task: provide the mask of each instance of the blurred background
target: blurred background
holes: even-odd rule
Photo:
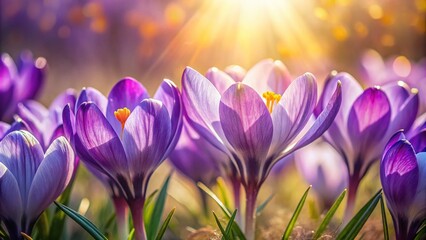
[[[1,0],[0,52],[7,52],[16,60],[22,50],[30,50],[35,57],[46,57],[48,64],[48,73],[46,82],[39,99],[45,106],[66,88],[80,89],[86,86],[95,87],[106,95],[117,80],[126,76],[137,78],[153,94],[163,78],[169,78],[179,85],[184,66],[190,66],[203,73],[213,66],[223,69],[228,65],[237,64],[247,69],[264,58],[281,59],[294,77],[308,71],[314,73],[320,81],[332,70],[347,71],[366,84],[373,82],[371,72],[365,75],[365,67],[381,61],[385,62],[398,77],[408,77],[417,67],[425,72],[426,40],[426,0],[215,0]],[[199,217],[198,193],[188,180],[175,177],[169,191],[171,205],[178,205],[177,218],[182,221],[171,222],[175,237],[189,234],[188,226],[199,227],[206,223]],[[98,224],[111,214],[111,204],[106,197],[107,193],[97,181],[91,181],[87,172],[80,171],[79,183],[74,189],[72,207],[86,214]],[[306,185],[294,170],[294,165],[283,169],[285,179],[266,183],[259,200],[264,201],[271,193],[276,192],[275,203],[293,209],[301,195]],[[276,216],[271,219],[261,216],[259,221],[269,221],[282,227],[287,220],[274,221],[284,215],[291,216],[291,210],[278,210],[270,206],[264,216]],[[364,188],[362,200],[370,197],[380,186],[377,180],[377,171],[370,171],[374,180]],[[150,189],[158,188],[169,171],[169,167],[163,165],[154,176]],[[78,239],[82,231],[75,230],[73,239]],[[426,78],[417,84],[426,86]]]
[[[426,41],[425,28],[426,0],[420,0],[313,0],[298,1],[292,0],[123,0],[1,0],[1,13],[0,51],[9,53],[15,60],[22,49],[28,49],[36,56],[46,57],[49,66],[48,79],[41,100],[46,103],[68,86],[78,89],[84,86],[93,86],[106,93],[117,80],[125,76],[131,76],[140,80],[152,93],[163,78],[170,78],[178,84],[184,67],[189,65],[203,73],[212,65],[222,68],[235,63],[247,69],[263,58],[281,59],[287,66],[294,77],[308,70],[321,78],[332,69],[349,72],[358,77],[362,57],[367,50],[373,50],[384,58],[402,56],[415,63],[426,55]]]

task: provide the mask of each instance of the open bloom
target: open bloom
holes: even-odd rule
[[[325,88],[321,97],[319,106],[325,106],[326,100],[330,98],[336,82],[340,81],[342,84],[342,104],[338,114],[333,123],[324,135],[326,140],[339,152],[347,166],[349,175],[348,196],[348,203],[346,213],[346,219],[348,219],[352,213],[356,197],[356,193],[360,182],[367,172],[370,167],[375,161],[379,160],[387,140],[399,129],[409,129],[413,123],[416,117],[418,106],[418,95],[416,89],[410,89],[404,82],[390,83],[381,87],[371,87],[364,90],[354,78],[347,73],[334,73],[327,79]]]
[[[348,178],[345,164],[340,155],[328,144],[324,142],[320,142],[318,143],[312,144],[301,150],[295,153],[295,161],[297,169],[302,176],[312,187],[318,197],[320,206],[324,209],[329,209],[337,198],[347,186]]]
[[[391,138],[386,146],[380,166],[380,176],[384,194],[386,198],[387,205],[392,217],[395,229],[396,238],[401,240],[410,239],[414,239],[416,233],[422,223],[426,218],[426,159],[425,144],[415,146],[410,143],[402,132],[398,132]],[[426,132],[421,132],[416,138],[423,138],[423,143],[425,143],[426,136]]]
[[[246,193],[246,233],[249,239],[254,239],[254,216],[257,193],[268,175],[273,165],[280,159],[320,137],[332,122],[339,109],[341,99],[339,83],[334,86],[335,92],[327,106],[307,132],[300,136],[301,131],[306,127],[308,121],[312,114],[317,102],[317,85],[314,76],[308,72],[292,81],[285,77],[287,72],[281,63],[267,60],[250,69],[241,82],[236,82],[231,79],[226,83],[214,84],[212,79],[208,79],[196,71],[188,67],[184,71],[182,80],[183,96],[188,121],[196,130],[214,145],[227,154],[233,162],[241,177],[241,181]]]
[[[69,104],[74,107],[76,100],[76,94],[74,89],[68,89],[57,96],[53,101],[48,109],[38,102],[33,100],[28,100],[18,104],[17,111],[17,118],[25,123],[29,128],[28,130],[36,137],[45,150],[53,140],[60,136],[64,135],[62,116],[62,112],[65,106]]]
[[[7,54],[2,54],[0,61],[0,107],[0,120],[7,121],[13,120],[11,119],[16,110],[16,107],[18,103],[26,100],[35,98],[37,95],[44,81],[45,70],[46,66],[46,60],[43,58],[39,58],[34,61],[30,52],[23,52],[18,62],[17,67],[11,57]]]
[[[32,228],[41,213],[64,191],[72,176],[74,165],[74,153],[71,147],[65,138],[61,137],[55,140],[49,147],[45,153],[42,147],[33,135],[25,131],[14,131],[7,135],[0,143],[0,219],[5,225],[10,239],[21,239],[21,232],[31,235]]]
[[[27,130],[27,132],[29,127],[22,121],[18,120],[10,124],[4,122],[0,122],[0,141],[8,134],[11,132],[19,130]]]
[[[131,210],[137,239],[146,239],[142,214],[148,182],[153,172],[164,160],[175,147],[182,128],[182,113],[180,93],[175,85],[169,80],[164,80],[154,97],[150,99],[146,90],[137,80],[126,78],[117,83],[109,93],[105,115],[94,102],[85,102],[78,106],[75,122],[75,137],[74,142],[76,150],[81,158],[87,165],[100,171],[119,187]]]

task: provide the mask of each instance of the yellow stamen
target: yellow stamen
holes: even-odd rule
[[[117,109],[114,113],[115,118],[121,123],[122,131],[124,128],[125,123],[128,118],[130,114],[130,110],[128,108],[124,107],[124,108]]]
[[[265,98],[266,102],[265,104],[268,109],[270,113],[272,113],[274,105],[279,103],[278,102],[280,101],[281,97],[281,95],[279,94],[277,94],[271,91],[267,91],[262,94],[263,98]]]

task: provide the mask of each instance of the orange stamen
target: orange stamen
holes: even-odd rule
[[[124,108],[117,109],[114,113],[115,118],[121,123],[122,131],[124,128],[125,123],[129,116],[131,112],[130,111],[128,108],[124,107]]]

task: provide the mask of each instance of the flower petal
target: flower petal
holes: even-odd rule
[[[148,93],[142,84],[133,78],[128,77],[119,81],[111,90],[108,96],[108,103],[107,107],[106,116],[111,125],[118,135],[120,134],[122,130],[120,122],[115,118],[114,112],[118,109],[126,107],[131,111],[144,99],[149,98]]]
[[[11,224],[15,224],[16,228],[20,228],[21,219],[23,214],[24,208],[23,210],[22,200],[18,183],[13,174],[2,162],[2,156],[0,153],[0,213],[0,217],[4,221],[6,225]]]
[[[413,202],[418,183],[419,175],[419,170],[414,150],[409,142],[405,140],[399,140],[389,148],[380,165],[380,176],[384,194],[385,194],[389,208],[395,213],[403,214],[407,210],[406,208]]]
[[[25,206],[32,181],[37,170],[44,157],[42,148],[37,140],[29,132],[23,131],[15,131],[7,135],[0,143],[0,162],[2,162],[14,176],[18,185],[24,206]]]
[[[231,65],[227,67],[226,68],[224,72],[230,76],[235,82],[239,82],[243,81],[244,78],[246,74],[246,70],[240,66],[236,65]]]
[[[106,114],[107,105],[108,103],[108,99],[100,92],[97,89],[89,87],[87,88],[83,88],[78,98],[76,103],[74,112],[77,112],[78,107],[84,102],[92,102],[96,104],[103,114]]]
[[[409,140],[413,147],[416,153],[421,152],[426,152],[426,129],[424,129],[418,133],[410,138],[410,140]]]
[[[54,140],[47,150],[44,159],[37,170],[35,175],[28,195],[30,202],[27,202],[26,210],[27,221],[32,224],[44,210],[64,191],[70,180],[74,170],[74,153],[70,145],[64,137],[59,137],[58,139]]]
[[[155,94],[153,99],[158,99],[163,103],[167,110],[170,117],[171,123],[171,133],[173,136],[167,149],[164,154],[167,156],[173,150],[176,145],[180,135],[182,129],[183,121],[182,122],[183,108],[181,95],[176,85],[170,80],[165,79]]]
[[[82,157],[82,161],[89,161],[93,160],[96,162],[89,162],[97,167],[111,173],[127,173],[128,169],[124,148],[118,136],[110,124],[97,106],[93,103],[83,103],[79,108],[76,115],[76,136],[75,143],[77,149],[77,139],[84,151],[81,151],[89,154],[90,158]]]
[[[287,69],[284,64],[280,61],[274,61],[270,59],[266,59],[261,61],[251,68],[244,77],[243,82],[251,87],[261,94],[267,91],[272,91],[276,93],[281,94],[285,91],[290,84],[292,79]]]
[[[0,60],[0,77],[1,81],[0,82],[0,106],[10,106],[13,99],[14,88],[14,84],[13,79],[16,74],[16,67],[11,57],[7,54],[2,54]],[[3,116],[11,113],[8,113],[9,107],[0,107],[0,119],[3,119]],[[9,116],[5,116],[8,118]]]
[[[402,140],[406,140],[406,138],[403,130],[400,130],[395,133],[394,134],[388,141],[384,149],[383,156],[384,157],[391,146],[392,147],[397,141]]]
[[[273,152],[280,152],[287,148],[289,143],[296,137],[305,126],[311,116],[316,105],[317,97],[317,87],[315,78],[311,73],[306,73],[293,81],[288,88],[272,111],[272,118],[274,126],[273,147]]]
[[[154,99],[145,99],[133,111],[126,122],[123,134],[123,143],[125,147],[126,155],[128,160],[129,170],[133,176],[143,173],[140,175],[150,174],[165,158],[164,154],[169,145],[172,136],[170,119],[166,106],[159,101]]]
[[[285,152],[279,155],[277,159],[280,159],[285,156],[288,155],[312,142],[321,136],[332,124],[334,119],[338,113],[342,101],[342,97],[341,86],[339,82],[338,82],[334,93],[332,97],[329,101],[327,105],[323,110],[309,129],[297,143]]]
[[[419,97],[416,91],[412,91],[407,84],[402,81],[397,82],[392,82],[383,86],[382,88],[385,92],[390,100],[391,107],[392,111],[391,122],[388,132],[392,133],[400,129],[409,130],[416,118],[419,105]]]
[[[185,107],[185,112],[188,121],[193,128],[215,146],[225,152],[227,151],[222,140],[219,136],[221,129],[219,115],[219,110],[220,94],[211,82],[198,72],[189,67],[187,67],[184,71],[182,78],[182,100]]]
[[[419,175],[417,189],[415,196],[415,198],[410,209],[410,214],[412,218],[416,220],[420,220],[420,222],[426,218],[426,203],[425,205],[426,199],[426,152],[421,152],[416,154],[417,162],[419,170]],[[410,187],[411,189],[411,184]]]
[[[29,52],[23,52],[20,57],[18,64],[19,75],[16,80],[15,94],[14,98],[16,102],[21,102],[22,100],[31,99],[35,98],[44,83],[46,63],[46,59],[42,58],[38,58],[34,61],[32,54]]]
[[[220,119],[223,131],[230,145],[242,156],[244,160],[250,160],[261,161],[265,160],[272,140],[273,130],[273,123],[269,112],[265,104],[257,92],[247,85],[240,83],[236,83],[225,91],[221,99],[219,107]]]
[[[372,161],[378,159],[383,149],[382,147],[375,147],[382,140],[386,133],[390,122],[391,113],[391,109],[389,101],[385,93],[378,88],[367,88],[362,95],[357,98],[349,114],[348,124],[347,122],[348,132],[354,149],[356,149],[360,153],[359,160],[364,162],[363,166],[368,166]],[[360,172],[364,172],[362,168]]]
[[[214,85],[219,92],[221,94],[233,84],[237,82],[229,76],[229,75],[215,67],[213,67],[208,70],[206,74],[206,78]]]
[[[62,113],[62,111],[65,106],[65,105],[70,104],[71,108],[74,109],[75,107],[76,100],[76,96],[77,94],[75,90],[71,88],[69,88],[60,94],[54,99],[49,108],[49,112],[55,111],[56,112]]]

